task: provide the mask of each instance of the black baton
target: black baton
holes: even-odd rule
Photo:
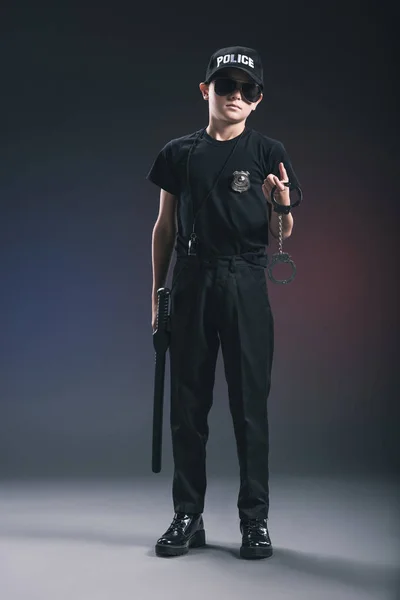
[[[169,316],[170,288],[161,288],[157,291],[158,297],[156,329],[153,334],[153,343],[155,351],[155,369],[154,390],[153,413],[152,461],[152,471],[158,474],[161,470],[162,440],[164,389],[166,354],[170,341]]]

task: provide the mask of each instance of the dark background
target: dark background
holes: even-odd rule
[[[293,236],[283,244],[297,264],[297,277],[290,286],[269,285],[276,326],[276,355],[269,406],[271,437],[271,470],[275,473],[372,473],[394,477],[398,468],[398,267],[396,261],[399,210],[397,118],[398,99],[395,95],[394,15],[386,5],[358,3],[167,3],[139,5],[117,1],[100,5],[84,3],[17,3],[3,7],[0,21],[1,93],[0,432],[0,473],[1,477],[120,476],[150,473],[153,365],[154,361],[151,334],[151,232],[158,213],[159,190],[144,179],[158,151],[170,139],[206,126],[209,117],[198,88],[211,53],[222,46],[238,44],[258,48],[265,68],[265,98],[248,125],[284,142],[304,190],[304,201],[295,213]],[[210,429],[208,464],[210,473],[237,473],[236,454],[220,358]],[[169,398],[167,377],[164,468],[168,474],[172,468],[168,423]]]

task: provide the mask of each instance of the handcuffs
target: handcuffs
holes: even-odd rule
[[[271,191],[271,199],[274,211],[278,213],[279,226],[278,237],[278,242],[279,248],[278,253],[273,254],[267,269],[268,276],[272,282],[280,284],[288,284],[293,280],[296,274],[296,266],[290,255],[283,251],[283,237],[282,214],[289,214],[292,208],[297,207],[302,200],[303,195],[300,187],[292,184],[289,182],[283,182],[283,185],[290,188],[290,191],[297,191],[298,197],[296,201],[288,205],[283,205],[276,202],[274,196],[277,186],[274,186]],[[272,272],[275,266],[280,263],[290,264],[292,271],[291,275],[286,279],[279,279],[275,278]]]

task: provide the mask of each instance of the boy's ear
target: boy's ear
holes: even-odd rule
[[[199,88],[202,94],[204,100],[208,100],[209,92],[209,84],[202,82],[199,84]]]
[[[263,98],[263,94],[261,94],[260,98],[254,106],[255,107],[251,110],[255,111],[258,105],[262,100]]]

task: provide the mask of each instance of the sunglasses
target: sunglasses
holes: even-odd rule
[[[230,94],[237,89],[239,89],[247,101],[253,103],[258,101],[261,95],[261,88],[257,83],[240,82],[230,78],[217,78],[213,80],[214,84],[215,93],[220,96],[225,96]]]

